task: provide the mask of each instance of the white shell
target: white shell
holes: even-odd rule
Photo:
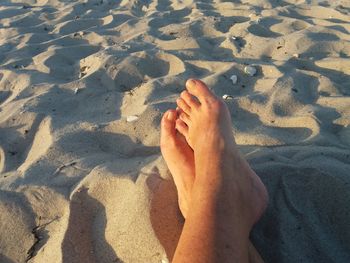
[[[75,88],[74,90],[74,94],[77,94],[79,92],[79,88]]]
[[[236,84],[238,79],[237,75],[233,75],[229,78],[231,79],[233,84]]]
[[[252,66],[247,66],[244,68],[244,72],[248,75],[250,76],[254,76],[257,72],[256,68]]]
[[[222,98],[226,100],[229,99],[233,99],[233,96],[225,94],[225,95],[222,96]]]
[[[230,38],[233,40],[237,40],[237,37],[233,36]]]
[[[292,55],[294,56],[292,57],[299,58],[299,54],[296,53]]]
[[[20,113],[18,114],[24,114],[26,111],[26,106],[23,104],[20,109],[21,109]]]
[[[131,122],[136,121],[139,117],[135,115],[129,115],[131,116],[127,116],[126,119],[127,122]]]

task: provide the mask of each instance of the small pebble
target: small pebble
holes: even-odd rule
[[[299,58],[299,54],[296,53],[292,55],[294,56],[292,57]]]
[[[230,38],[233,40],[237,40],[237,37],[233,36]]]
[[[95,130],[95,131],[99,129],[100,128],[99,125],[93,125],[92,127],[91,125],[91,130]]]
[[[233,99],[233,96],[225,94],[225,95],[222,96],[222,97],[224,100]]]
[[[83,78],[87,73],[83,72],[80,72],[79,77],[79,78]]]
[[[247,66],[244,68],[244,72],[248,75],[250,76],[254,76],[257,72],[256,68],[252,66]]]
[[[233,75],[229,78],[231,79],[233,84],[236,84],[238,79],[237,75]]]
[[[96,131],[97,130],[103,129],[103,128],[107,126],[107,124],[105,123],[101,123],[99,124],[95,124],[91,126],[91,129]]]
[[[73,35],[73,37],[80,37],[83,35],[79,32],[75,32]]]
[[[127,116],[126,118],[127,122],[131,122],[136,121],[139,117],[135,115],[130,115],[132,116]]]

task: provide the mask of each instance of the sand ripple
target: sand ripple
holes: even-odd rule
[[[162,112],[175,105],[175,99],[183,89],[184,81],[190,77],[202,78],[218,96],[232,95],[233,99],[227,101],[233,120],[233,129],[238,144],[269,189],[271,200],[266,214],[253,232],[253,240],[267,262],[349,262],[349,229],[350,109],[350,6],[348,1],[277,1],[267,0],[235,1],[177,1],[95,0],[75,1],[39,0],[23,1],[5,0],[0,7],[0,260],[4,262],[79,262],[158,262],[172,257],[183,222],[176,205],[176,191],[159,152],[159,124]],[[255,65],[258,74],[252,78],[243,73],[245,65]],[[135,122],[126,122],[126,116],[139,116]],[[233,74],[238,76],[238,83],[233,85],[230,78]]]

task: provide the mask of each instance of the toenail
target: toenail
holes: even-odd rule
[[[175,116],[174,117],[174,112],[169,112],[167,116],[168,121],[169,120],[173,120]]]
[[[196,84],[195,80],[191,79],[187,80],[187,84],[186,82],[188,88],[193,88],[197,85]]]

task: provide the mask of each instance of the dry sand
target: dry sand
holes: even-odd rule
[[[0,263],[29,262],[123,262],[138,263],[167,262],[171,259],[184,221],[177,207],[176,190],[159,150],[159,124],[162,113],[174,104],[188,76],[205,80],[218,96],[231,95],[227,102],[234,120],[233,131],[241,149],[269,190],[270,202],[266,213],[252,233],[252,240],[267,262],[350,262],[350,0],[243,0],[239,1],[143,0],[88,0],[74,1],[52,0],[1,0],[0,7]],[[255,65],[258,73],[252,77],[244,73],[245,65]],[[234,74],[239,77],[236,85],[229,78]],[[126,122],[127,116],[138,116],[137,120]]]

